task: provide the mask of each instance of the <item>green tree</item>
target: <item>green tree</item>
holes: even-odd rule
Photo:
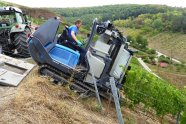
[[[181,16],[178,16],[174,17],[174,18],[172,22],[172,28],[173,32],[180,32],[182,27],[182,21],[183,17]]]
[[[152,24],[153,26],[153,28],[158,29],[156,30],[162,31],[163,25],[163,24],[162,20],[158,18],[159,19],[155,19]]]
[[[147,45],[148,45],[147,39],[142,36],[143,35],[139,35],[136,37],[136,41],[138,45],[138,49],[139,48],[144,50],[147,49]]]

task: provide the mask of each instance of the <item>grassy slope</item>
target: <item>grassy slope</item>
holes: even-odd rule
[[[162,53],[169,56],[169,57],[173,56],[172,57],[177,59],[181,61],[182,62],[186,62],[186,34],[177,33],[163,32],[164,33],[160,33],[154,36],[144,35],[148,40],[149,46],[151,48],[153,48]],[[138,29],[122,28],[118,28],[126,35],[130,35],[129,34],[134,36],[139,34],[142,32]]]
[[[115,116],[114,112],[108,112],[106,111],[102,113],[97,112],[96,104],[96,100],[94,98],[91,102],[87,100],[84,102],[78,99],[78,97],[66,87],[61,87],[56,85],[52,85],[47,78],[43,78],[38,76],[36,67],[32,72],[21,84],[18,88],[16,95],[12,102],[11,102],[0,109],[0,123],[29,123],[38,124],[36,123],[44,124],[48,124],[52,123],[59,124],[61,123],[66,124],[84,124],[93,123],[112,124],[116,123]]]
[[[186,34],[177,33],[163,32],[164,33],[160,33],[154,36],[146,35],[142,35],[148,39],[149,47],[152,48],[156,49],[158,51],[163,53],[164,54],[177,59],[181,61],[182,62],[186,62]],[[129,35],[137,36],[137,35],[142,33],[141,30],[137,29],[125,28],[119,28],[126,36]]]
[[[174,58],[178,59],[178,60],[186,62],[186,34],[174,33],[161,33],[157,35],[150,38],[149,39],[149,47],[154,48],[159,51],[171,57],[172,56]]]
[[[186,34],[175,33],[171,33],[163,32],[165,33],[161,33],[149,38],[148,39],[150,48],[154,48],[158,51],[169,56],[177,59],[185,63],[186,61]],[[186,77],[185,73],[177,72],[178,70],[173,67],[168,67],[171,69],[155,69],[154,68],[155,67],[150,67],[154,69],[154,71],[156,73],[162,77],[163,78],[169,81],[173,84],[179,88],[184,88],[182,87],[186,86]]]
[[[177,70],[177,69],[174,65],[170,65],[166,68],[160,68],[160,67],[149,64],[148,65],[152,70],[154,72],[160,76],[164,79],[168,81],[172,84],[181,89],[183,89],[184,86],[186,86],[186,75],[185,70],[180,70],[182,71]]]
[[[78,95],[70,90],[69,90],[68,86],[64,87],[56,85],[50,83],[49,79],[39,76],[37,72],[37,66],[24,80],[20,85],[17,90],[15,97],[10,103],[4,105],[0,110],[0,123],[13,123],[11,124],[18,123],[49,124],[53,123],[58,124],[91,124],[116,124],[117,120],[115,111],[115,107],[107,101],[102,101],[105,108],[102,112],[96,105],[96,98],[80,99]],[[143,110],[139,110],[137,109],[134,111],[126,107],[122,108],[122,109],[126,124],[137,124],[141,123],[152,124],[159,124],[158,118],[152,117],[155,119],[148,118],[142,114],[141,114]]]

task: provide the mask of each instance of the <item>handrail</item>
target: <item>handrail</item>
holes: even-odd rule
[[[89,48],[93,38],[96,30],[97,22],[98,19],[96,17],[93,22],[93,24],[92,28],[91,33],[88,39],[88,43],[85,48],[85,49],[87,52]]]

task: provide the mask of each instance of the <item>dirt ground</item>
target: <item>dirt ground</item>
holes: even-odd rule
[[[48,78],[39,76],[37,72],[37,66],[33,70],[23,81],[17,88],[7,87],[0,87],[0,123],[5,124],[25,124],[29,123],[34,124],[52,124],[50,123],[57,124],[117,124],[117,119],[115,111],[114,105],[109,103],[108,101],[103,101],[104,109],[102,112],[98,106],[97,108],[96,99],[94,98],[81,99],[77,94],[73,92],[66,85],[65,87],[56,85],[50,82]],[[143,115],[141,110],[136,110],[134,111],[128,108],[123,107],[122,109],[124,118],[125,124],[158,124],[160,123],[157,118],[153,119]]]
[[[91,103],[84,106],[78,98],[75,93],[69,91],[68,87],[63,87],[50,83],[47,78],[39,77],[37,74],[37,69],[34,69],[28,77],[22,82],[18,88],[0,87],[0,94],[1,97],[0,102],[0,123],[8,124],[23,123],[44,124],[48,123],[63,124],[72,124],[70,123],[81,124],[83,123],[88,124],[95,123],[104,124],[104,123],[108,124],[112,124],[117,123],[115,119],[113,119],[112,115],[105,112],[99,114],[99,109],[97,110],[89,106],[95,106],[97,102],[91,101],[86,101]]]
[[[0,86],[0,108],[2,108],[5,104],[6,106],[6,103],[10,102],[15,96],[16,92],[16,88],[12,87]]]

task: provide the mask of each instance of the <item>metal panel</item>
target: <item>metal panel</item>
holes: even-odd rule
[[[92,69],[94,73],[96,78],[100,78],[101,75],[105,66],[105,63],[101,60],[94,56],[89,52],[86,53],[91,55],[89,57],[90,60],[89,61],[92,66],[93,64],[93,68]]]
[[[121,76],[123,72],[123,67],[126,67],[131,55],[130,54],[127,50],[124,49],[124,46],[122,46],[114,63],[112,68],[110,72],[110,75],[116,78],[117,79],[119,79]]]
[[[17,86],[18,86],[18,85],[28,74],[34,66],[33,64],[30,64],[22,60],[20,60],[13,58],[0,54],[0,85]]]
[[[96,40],[94,47],[93,48],[97,50],[98,50],[98,53],[100,50],[101,53],[105,53],[105,55],[108,54],[109,48],[110,50],[110,45],[107,44],[98,40],[97,42]]]

